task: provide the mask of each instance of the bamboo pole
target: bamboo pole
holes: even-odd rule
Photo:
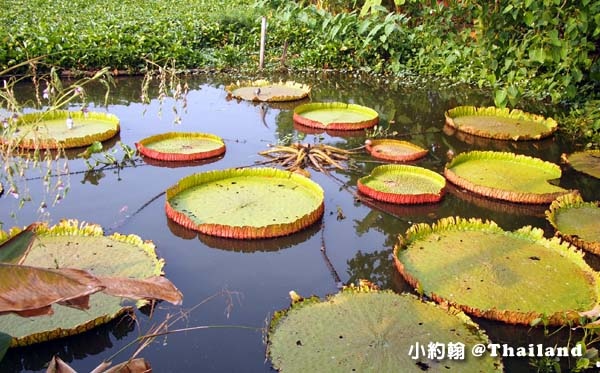
[[[266,40],[266,32],[267,22],[266,17],[262,16],[261,27],[260,48],[259,69],[263,69],[264,65],[265,44]]]

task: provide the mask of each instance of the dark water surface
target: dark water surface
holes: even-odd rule
[[[237,241],[204,236],[181,228],[165,217],[163,191],[190,173],[250,165],[264,159],[256,153],[286,137],[311,143],[320,141],[344,148],[351,148],[364,144],[365,132],[346,134],[334,133],[306,134],[292,123],[292,110],[297,103],[266,106],[226,99],[224,86],[238,78],[221,75],[202,75],[188,78],[190,89],[181,124],[174,124],[172,106],[182,104],[167,100],[160,106],[156,98],[148,105],[140,104],[141,78],[119,78],[107,107],[98,106],[91,109],[113,113],[121,119],[120,141],[133,147],[135,142],[150,135],[174,130],[208,132],[225,138],[227,149],[225,156],[217,161],[174,167],[149,161],[116,172],[112,169],[87,174],[85,164],[69,151],[70,189],[65,199],[42,215],[37,209],[44,192],[39,179],[26,181],[34,200],[19,208],[17,199],[5,192],[0,198],[0,221],[5,229],[15,225],[24,226],[40,218],[55,223],[64,217],[100,224],[107,232],[134,233],[156,244],[158,255],[166,260],[165,274],[184,294],[183,308],[160,303],[151,316],[138,311],[135,324],[126,320],[115,321],[78,336],[24,348],[11,349],[0,366],[0,371],[40,371],[55,353],[81,372],[88,371],[170,315],[176,316],[223,290],[233,292],[230,298],[220,295],[196,308],[172,328],[227,325],[250,327],[257,329],[223,328],[190,331],[161,337],[141,352],[156,372],[268,372],[273,370],[266,357],[263,331],[273,312],[289,306],[288,291],[293,290],[300,294],[324,296],[337,291],[337,285],[320,249],[324,241],[329,260],[344,285],[366,277],[383,288],[411,291],[393,267],[392,250],[398,236],[414,223],[431,222],[446,216],[475,217],[494,220],[504,229],[512,230],[528,224],[543,228],[549,237],[554,233],[544,217],[545,206],[528,206],[492,201],[452,188],[440,204],[413,207],[382,205],[371,207],[355,201],[352,194],[357,180],[378,165],[366,156],[356,157],[356,171],[333,172],[334,178],[312,171],[312,178],[325,189],[325,213],[322,223],[290,236],[278,239],[251,241]],[[558,163],[561,153],[576,150],[578,145],[557,136],[548,140],[521,143],[496,141],[443,132],[444,111],[458,105],[491,105],[486,93],[458,86],[441,88],[431,84],[398,84],[375,78],[359,79],[349,74],[321,74],[287,77],[313,85],[312,100],[350,102],[368,106],[379,112],[382,126],[398,132],[397,137],[430,149],[430,155],[415,164],[442,172],[448,149],[458,152],[479,149],[511,151]],[[541,332],[479,320],[494,341],[522,345],[539,340],[551,347],[555,341],[541,339]],[[600,182],[566,168],[559,185],[579,189],[586,200],[600,200]],[[528,371],[527,360],[505,359],[506,371]],[[533,104],[523,109],[547,115],[555,114],[556,107]],[[116,357],[115,362],[126,360],[133,351],[134,346]],[[90,99],[100,105],[100,92],[90,92]],[[28,178],[36,178],[40,173],[33,170],[27,173]],[[338,220],[338,210],[346,217]],[[116,140],[105,144],[116,147]]]

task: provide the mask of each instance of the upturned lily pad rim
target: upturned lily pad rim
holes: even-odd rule
[[[445,112],[446,123],[451,127],[463,132],[478,136],[502,140],[511,140],[515,141],[528,140],[537,140],[551,136],[558,128],[557,122],[551,118],[546,118],[540,115],[528,113],[518,109],[490,107],[459,106]],[[475,126],[457,125],[453,119],[462,116],[494,116],[498,117],[524,120],[538,123],[546,127],[546,130],[536,134],[516,135],[511,133],[508,127],[505,132],[493,133],[480,129]]]
[[[365,145],[366,150],[374,157],[376,158],[393,161],[413,161],[424,157],[428,154],[428,150],[410,142],[402,140],[390,139],[370,139]],[[385,145],[398,148],[411,150],[411,153],[395,153],[377,152],[376,148],[381,145]]]
[[[559,253],[565,260],[569,260],[585,273],[595,295],[594,303],[598,303],[600,299],[600,275],[591,268],[585,261],[581,251],[555,237],[548,239],[544,237],[544,233],[542,229],[526,226],[514,231],[505,231],[492,221],[484,221],[474,218],[467,219],[460,217],[446,217],[439,220],[431,225],[424,223],[413,224],[400,239],[393,252],[394,264],[404,279],[415,289],[432,299],[437,303],[458,308],[470,315],[512,324],[531,325],[533,321],[540,319],[544,320],[550,325],[563,325],[579,322],[579,311],[585,311],[589,309],[575,310],[566,310],[558,311],[551,315],[539,313],[534,311],[526,312],[511,310],[501,310],[496,308],[482,309],[466,304],[460,304],[449,300],[442,294],[436,294],[428,289],[424,289],[419,280],[410,273],[400,259],[400,251],[409,250],[408,246],[427,236],[434,235],[450,230],[459,231],[481,231],[506,235],[542,244],[545,248]]]
[[[75,219],[64,219],[55,225],[50,226],[46,223],[40,223],[34,226],[34,230],[35,234],[40,237],[47,236],[68,236],[73,238],[80,237],[104,237],[118,242],[127,243],[135,246],[147,254],[149,257],[154,258],[154,267],[151,271],[156,275],[163,275],[164,259],[160,259],[156,257],[155,245],[151,241],[143,240],[138,236],[133,234],[125,235],[118,233],[114,233],[109,236],[105,236],[103,229],[100,225],[85,222],[81,222]],[[92,329],[99,325],[104,324],[122,315],[133,312],[133,307],[129,306],[122,306],[121,309],[113,314],[107,314],[88,321],[71,329],[58,328],[21,337],[13,337],[10,347],[25,346],[50,340],[79,334]],[[0,242],[3,242],[22,231],[22,228],[14,227],[7,232],[0,230]],[[136,303],[137,307],[141,307],[149,303],[143,300]]]
[[[376,200],[390,203],[401,204],[409,204],[432,203],[439,202],[443,197],[445,193],[446,181],[444,177],[435,172],[422,167],[408,165],[390,164],[375,167],[370,174],[361,178],[357,182],[357,187],[360,192]],[[370,179],[381,176],[388,173],[403,174],[412,174],[428,178],[432,184],[436,184],[440,190],[436,193],[426,193],[404,194],[392,193],[372,188],[365,183]]]
[[[234,98],[248,100],[248,98],[235,93],[236,90],[244,87],[253,88],[257,88],[271,86],[278,86],[282,88],[290,88],[294,90],[300,90],[301,94],[282,95],[276,96],[271,96],[265,99],[261,99],[260,97],[255,95],[250,101],[275,102],[281,102],[301,100],[309,96],[311,92],[311,86],[306,84],[298,83],[294,81],[286,81],[274,82],[263,79],[254,80],[240,81],[227,85],[225,88],[229,96]]]
[[[38,134],[32,139],[21,137],[17,143],[19,147],[26,149],[62,149],[83,147],[88,146],[97,141],[105,141],[117,135],[120,130],[120,122],[118,117],[111,113],[95,112],[90,112],[84,113],[80,111],[56,110],[47,112],[37,112],[24,114],[18,118],[17,126],[20,127],[33,125],[43,127],[43,121],[62,119],[66,120],[69,114],[76,121],[92,121],[95,119],[108,123],[107,128],[101,132],[91,133],[83,136],[71,137],[59,141],[47,136],[43,133]],[[6,142],[6,139],[0,137],[0,141]]]
[[[329,130],[359,130],[369,128],[375,126],[379,121],[379,114],[374,110],[368,107],[356,104],[337,102],[314,102],[300,105],[294,109],[293,117],[293,121],[305,126]],[[338,109],[359,112],[365,116],[365,119],[361,121],[347,122],[334,122],[326,124],[316,120],[312,120],[304,116],[305,113],[318,110],[326,110],[329,109]]]
[[[600,255],[600,242],[587,241],[578,237],[577,235],[568,234],[561,232],[560,228],[557,223],[557,216],[562,211],[579,208],[595,208],[600,209],[600,201],[590,202],[585,202],[579,193],[573,193],[561,196],[552,202],[545,214],[548,221],[556,231],[556,235],[577,247],[597,255]]]
[[[543,193],[536,193],[517,191],[481,185],[474,182],[455,173],[452,169],[455,165],[468,162],[472,160],[498,160],[515,163],[523,163],[534,166],[555,175],[559,179],[562,173],[559,166],[541,159],[523,155],[507,152],[485,151],[469,151],[471,152],[461,153],[456,156],[445,166],[444,175],[448,181],[462,188],[486,197],[519,203],[542,204],[550,203],[559,196],[574,192],[571,190],[565,190],[561,192]]]
[[[150,158],[162,161],[188,161],[201,160],[216,157],[222,155],[226,150],[225,144],[222,138],[214,134],[194,132],[168,132],[147,137],[134,144],[138,151],[143,155]],[[200,151],[189,153],[163,152],[147,147],[151,144],[165,140],[178,139],[176,138],[187,139],[204,139],[215,143],[214,148],[210,150]]]
[[[321,218],[324,212],[324,191],[317,183],[305,177],[295,173],[274,168],[264,167],[266,168],[247,168],[216,170],[193,174],[183,178],[166,190],[166,197],[165,208],[168,218],[185,227],[205,234],[228,238],[243,239],[257,239],[284,236],[301,230],[313,224]],[[210,182],[229,179],[233,177],[254,177],[274,179],[281,178],[293,181],[313,192],[320,201],[316,208],[293,222],[265,225],[260,227],[248,226],[236,226],[213,223],[195,223],[189,216],[173,207],[169,201],[174,197],[186,189]]]
[[[598,170],[600,167],[600,149],[587,149],[589,150],[579,151],[563,157],[570,166],[577,171],[581,172],[585,174],[596,178],[600,178],[600,173]],[[584,159],[588,157],[597,158],[598,165],[596,169],[586,167],[589,165],[581,165],[579,162],[580,159]]]
[[[450,318],[456,318],[457,325],[463,326],[474,340],[486,345],[490,343],[489,337],[468,315],[456,308],[438,304],[418,298],[414,294],[404,293],[399,294],[389,290],[381,290],[373,289],[367,286],[356,286],[352,285],[343,288],[340,292],[326,296],[323,300],[316,296],[294,300],[289,308],[276,311],[270,321],[267,342],[267,356],[273,365],[274,369],[284,371],[301,371],[305,367],[295,365],[289,366],[290,362],[283,361],[280,354],[273,356],[274,352],[275,334],[283,327],[290,317],[297,317],[298,313],[310,312],[311,307],[327,307],[338,308],[354,300],[361,302],[367,297],[372,297],[378,303],[385,303],[385,301],[393,300],[396,306],[403,307],[399,304],[406,302],[420,309],[427,309],[432,313],[445,313]],[[388,346],[399,354],[406,355],[417,340],[406,340],[406,350],[400,346]],[[491,371],[503,372],[503,366],[499,356],[490,361]],[[343,363],[331,355],[331,359],[327,360],[325,364],[332,361],[333,365],[327,368],[334,370],[333,366],[339,367]],[[323,345],[315,352],[328,358],[327,345]],[[396,310],[382,307],[373,307],[373,312],[393,312]],[[426,359],[426,356],[421,356],[414,361],[415,365],[411,371],[418,371],[422,368],[416,363],[421,359]],[[352,350],[358,347],[346,342],[348,353],[343,355],[353,355]],[[374,341],[368,339],[364,341],[364,348],[372,347],[377,348],[371,345]],[[414,324],[423,325],[418,318],[414,318]],[[405,366],[398,366],[397,369],[404,370],[410,369]],[[333,337],[337,339],[337,334],[341,332],[337,330],[333,332]],[[311,328],[316,323],[307,323],[306,328]],[[296,345],[302,347],[302,341],[295,341]],[[430,335],[434,335],[435,340],[436,330],[432,330]],[[300,350],[294,353],[307,354]],[[364,358],[368,358],[368,352],[365,352]],[[468,364],[465,360],[458,364]],[[413,315],[404,314],[409,318]],[[339,314],[343,317],[348,314]],[[308,351],[314,355],[313,350]],[[316,331],[313,333],[323,334]]]

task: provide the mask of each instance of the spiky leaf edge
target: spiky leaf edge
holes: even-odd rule
[[[246,87],[262,87],[272,85],[279,85],[302,90],[304,94],[297,96],[273,96],[269,99],[264,101],[269,102],[280,102],[300,100],[309,96],[312,88],[310,85],[298,83],[293,81],[288,81],[276,83],[262,79],[257,80],[239,81],[225,87],[229,97],[232,97],[240,99],[245,99],[241,96],[233,94],[236,89]],[[255,101],[262,101],[256,97]]]
[[[371,139],[369,144],[365,146],[366,150],[375,158],[393,161],[413,161],[427,156],[428,150],[407,141],[398,140],[390,139]],[[375,152],[377,146],[385,143],[396,144],[410,148],[415,150],[409,154],[400,155],[396,155],[384,153],[379,153]]]
[[[293,121],[305,126],[315,128],[330,130],[357,130],[369,128],[375,126],[379,121],[379,115],[375,110],[361,105],[336,102],[316,102],[300,105],[294,109],[293,117]],[[319,121],[312,120],[305,117],[302,114],[308,111],[319,109],[325,109],[330,108],[350,109],[361,112],[372,118],[363,121],[353,122],[333,122],[326,125]]]
[[[487,107],[459,106],[445,112],[446,124],[457,130],[477,136],[502,140],[511,140],[515,141],[530,140],[537,140],[551,136],[558,128],[557,122],[552,118],[546,118],[540,115],[528,113],[518,109]],[[454,118],[462,116],[494,116],[531,121],[541,123],[549,129],[537,135],[533,136],[525,135],[515,136],[508,133],[491,134],[491,133],[467,126],[459,126],[454,122]]]
[[[556,237],[549,239],[545,238],[543,229],[527,226],[523,227],[515,231],[505,231],[492,221],[484,221],[477,218],[447,217],[439,220],[431,225],[424,223],[413,224],[407,231],[404,237],[399,236],[399,241],[394,250],[394,263],[397,269],[406,281],[415,289],[419,289],[419,292],[425,292],[417,278],[408,273],[403,264],[399,259],[399,251],[408,249],[410,244],[429,235],[451,230],[468,231],[482,231],[507,235],[532,241],[538,243],[551,250],[559,252],[564,258],[573,262],[586,274],[588,279],[594,286],[597,304],[600,300],[600,275],[591,269],[583,259],[584,253]],[[424,294],[437,303],[457,308],[472,316],[500,321],[510,324],[530,325],[535,319],[542,319],[547,321],[548,325],[558,326],[573,323],[578,323],[580,319],[578,310],[568,310],[555,313],[551,315],[546,315],[532,311],[527,313],[507,310],[490,309],[484,310],[450,301],[433,292]]]
[[[240,239],[256,239],[282,236],[297,232],[311,225],[320,219],[324,212],[324,192],[318,184],[305,177],[292,172],[271,168],[247,168],[243,169],[233,169],[217,170],[193,174],[183,178],[175,185],[167,189],[165,207],[168,218],[185,227],[205,234],[222,237]],[[198,224],[194,222],[185,214],[172,207],[169,200],[184,190],[208,182],[239,176],[256,176],[269,177],[290,178],[310,189],[319,195],[321,202],[315,210],[290,223],[274,224],[261,227],[243,226],[233,226],[221,224]]]
[[[138,151],[146,157],[163,161],[191,161],[212,158],[223,154],[226,150],[224,141],[218,136],[212,134],[204,133],[168,132],[147,137],[134,144]],[[214,149],[213,150],[190,153],[171,153],[159,151],[146,147],[148,144],[167,139],[172,139],[175,138],[203,138],[213,140],[221,145]]]
[[[573,208],[587,207],[596,208],[600,208],[600,201],[592,202],[585,202],[579,193],[574,193],[560,196],[552,202],[548,210],[545,211],[546,218],[556,231],[556,235],[561,238],[579,248],[597,255],[600,255],[600,242],[591,242],[583,240],[576,236],[562,233],[559,228],[556,221],[557,214],[562,210]]]
[[[439,202],[445,194],[446,181],[444,177],[430,170],[421,167],[404,165],[384,165],[373,168],[370,175],[360,178],[357,182],[357,187],[360,192],[374,199],[388,203],[403,204],[413,204],[432,203]],[[372,188],[363,183],[366,178],[376,176],[388,172],[397,172],[419,174],[427,177],[441,186],[438,193],[402,194],[392,193],[380,191]]]
[[[82,324],[72,329],[64,329],[58,328],[54,330],[45,332],[32,334],[21,338],[13,337],[10,347],[25,346],[54,339],[76,335],[92,329],[100,325],[104,324],[125,314],[131,314],[133,311],[133,307],[125,306],[112,315],[105,315]],[[104,232],[101,226],[84,222],[80,222],[75,219],[64,219],[52,227],[45,223],[41,223],[35,227],[35,233],[40,236],[72,236],[97,237],[104,236]],[[157,258],[156,265],[153,271],[155,275],[163,275],[164,259],[156,257],[155,245],[150,241],[145,241],[135,234],[125,235],[118,233],[114,233],[106,237],[113,240],[134,245],[138,247],[152,257]],[[8,232],[0,231],[0,243],[19,233],[23,229],[16,227],[12,227]],[[149,303],[146,299],[136,302],[136,306],[139,308]]]
[[[476,184],[454,173],[451,169],[455,165],[472,160],[490,159],[520,162],[525,162],[550,172],[558,178],[560,178],[562,173],[559,166],[542,160],[537,158],[506,152],[484,151],[470,151],[472,152],[461,153],[454,158],[445,166],[444,175],[448,181],[460,187],[475,193],[491,198],[519,203],[540,204],[550,203],[559,196],[575,192],[572,190],[566,190],[562,192],[547,193],[539,194],[513,191],[485,186]]]

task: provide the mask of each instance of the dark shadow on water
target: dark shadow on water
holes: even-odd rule
[[[172,168],[189,167],[193,167],[205,165],[213,163],[218,161],[224,158],[224,154],[219,156],[201,160],[187,161],[167,161],[159,160],[144,156],[142,156],[143,161],[147,164],[152,166],[159,167]]]

